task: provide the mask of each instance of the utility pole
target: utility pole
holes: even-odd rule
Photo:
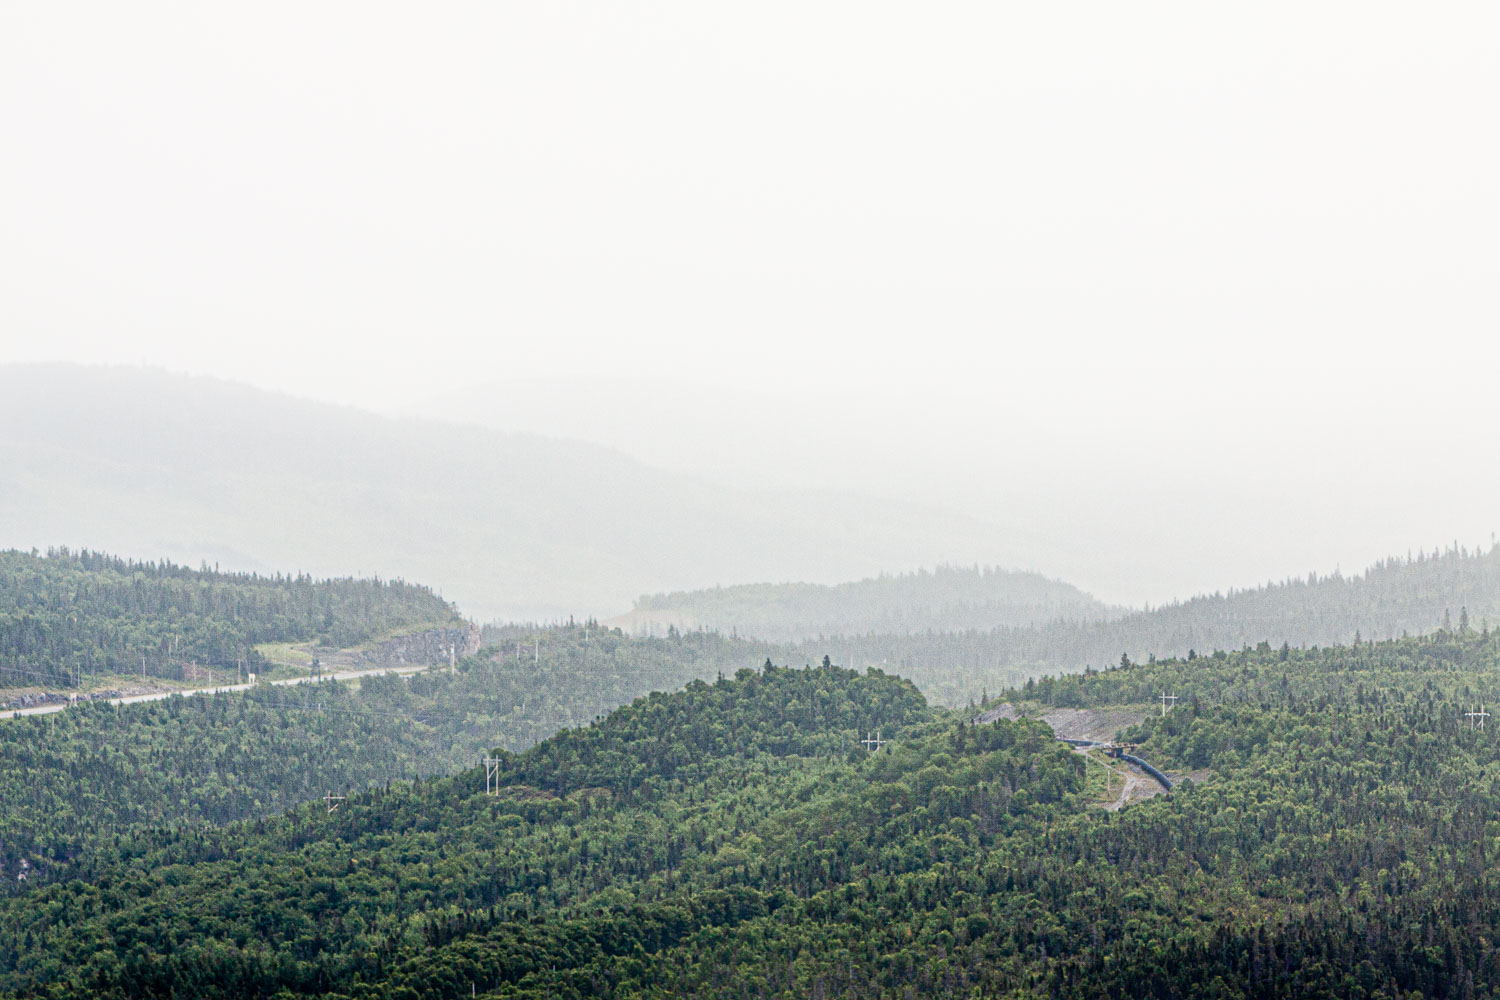
[[[499,768],[502,760],[497,757],[486,756],[482,759],[486,769],[486,793],[492,796],[498,796],[499,788]]]
[[[1174,694],[1161,693],[1160,698],[1162,703],[1161,714],[1164,717],[1167,713],[1169,701],[1175,706],[1175,702],[1179,698]]]
[[[539,663],[539,638],[534,641],[534,664]]]
[[[858,742],[866,746],[867,751],[873,752],[877,751],[889,741],[885,741],[881,737],[880,731],[877,731],[872,739],[867,730],[866,738]]]
[[[1481,704],[1480,710],[1464,713],[1470,719],[1471,728],[1482,730],[1485,728],[1485,721],[1490,715]]]
[[[334,796],[330,789],[325,795],[324,799],[327,806],[327,813],[332,814],[347,797],[342,795]]]
[[[454,644],[450,643],[449,651],[450,669],[450,676],[455,672],[455,665],[456,661],[455,654],[455,648]]]

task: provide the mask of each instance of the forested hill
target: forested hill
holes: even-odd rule
[[[1061,619],[1090,621],[1110,617],[1115,611],[1072,585],[1030,572],[1009,571],[994,567],[965,567],[942,565],[934,569],[882,576],[831,586],[804,583],[756,584],[642,596],[631,613],[608,622],[626,629],[662,632],[669,626],[712,629],[777,642],[792,642],[824,636],[872,633],[899,634],[930,631],[950,631],[1039,624]]]
[[[579,997],[996,997],[1481,998],[1500,996],[1500,882],[1491,877],[1500,793],[1500,728],[1472,729],[1463,713],[1500,692],[1500,633],[1458,632],[1325,650],[1252,650],[1090,671],[1003,693],[1024,716],[983,725],[931,712],[910,684],[879,672],[765,669],[642,699],[604,721],[563,733],[522,754],[499,753],[497,795],[487,794],[485,769],[355,794],[331,815],[320,802],[253,824],[145,836],[85,854],[65,879],[0,903],[0,990],[27,996],[260,998]],[[1028,715],[1049,703],[1087,709],[1134,705],[1166,688],[1183,698],[1164,718],[1151,714],[1124,735],[1180,780],[1172,793],[1106,812],[1101,762],[1072,751]],[[856,741],[871,727],[890,740],[873,754]]]
[[[1444,627],[1481,629],[1485,623],[1500,625],[1500,545],[1484,551],[1455,548],[1380,562],[1357,576],[1315,575],[1249,589],[1207,595],[1105,621],[1061,621],[1036,626],[884,635],[852,634],[804,643],[784,654],[796,662],[833,650],[838,662],[882,664],[912,679],[935,702],[959,705],[1040,674],[1114,665],[1125,655],[1136,661],[1266,644],[1300,647],[1348,644],[1356,638],[1378,639],[1430,633]]]
[[[0,894],[33,887],[83,851],[155,828],[188,830],[277,813],[326,794],[461,769],[493,746],[519,753],[566,728],[582,725],[652,691],[672,690],[765,661],[767,648],[710,634],[691,633],[655,638],[632,638],[595,628],[561,627],[536,633],[490,630],[494,644],[457,664],[403,678],[366,676],[356,685],[332,683],[286,687],[262,685],[252,692],[191,697],[120,706],[94,702],[51,715],[0,720]]]
[[[91,552],[60,549],[43,554],[0,551],[0,686],[66,687],[85,682],[90,675],[115,674],[182,680],[190,665],[257,669],[256,643],[315,640],[345,648],[397,630],[459,622],[457,611],[427,588],[398,581],[349,579],[315,580],[307,576],[271,576],[189,569],[166,562],[134,562]]]

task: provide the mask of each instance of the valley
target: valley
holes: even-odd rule
[[[74,4],[16,0],[0,10],[0,1000],[1500,1000],[1500,468],[1488,446],[1500,421],[1500,129],[1499,4],[864,4],[856,3]]]

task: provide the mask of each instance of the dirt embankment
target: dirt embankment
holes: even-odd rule
[[[1010,703],[1006,702],[988,709],[973,720],[977,724],[989,724],[1003,719],[1012,720],[1018,718],[1018,713],[1015,707]]]
[[[1162,793],[1165,789],[1158,781],[1136,766],[1123,762],[1113,765],[1115,769],[1125,779],[1116,799],[1105,806],[1106,810],[1115,811],[1132,802],[1145,800]]]
[[[1150,713],[1148,708],[1124,707],[1126,708],[1086,709],[1058,708],[1050,710],[1039,718],[1050,726],[1058,738],[1089,740],[1100,742],[1112,742],[1121,731],[1139,723]]]
[[[1103,709],[1084,709],[1062,708],[1052,709],[1037,717],[1052,728],[1058,738],[1112,742],[1119,732],[1141,722],[1151,711],[1146,707],[1123,707]],[[1017,719],[1021,714],[1012,703],[1006,702],[988,708],[972,720],[978,724],[991,723],[1003,719]]]

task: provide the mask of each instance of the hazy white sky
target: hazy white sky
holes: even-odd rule
[[[655,462],[712,476],[790,486],[810,479],[945,504],[987,517],[1016,536],[1016,562],[1070,578],[1110,599],[1140,601],[1369,559],[1447,540],[1488,541],[1496,516],[1500,133],[1493,126],[1500,10],[1489,4],[753,4],[0,4],[0,361],[144,362],[377,409],[451,413],[609,442]],[[695,401],[696,411],[644,405],[651,397]]]

